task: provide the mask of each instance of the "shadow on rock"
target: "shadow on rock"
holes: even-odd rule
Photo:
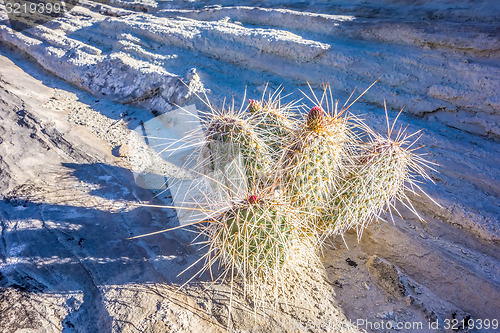
[[[0,293],[7,297],[8,291],[13,289],[22,294],[83,294],[82,301],[74,313],[68,314],[66,326],[88,327],[92,331],[111,331],[111,319],[107,311],[104,290],[109,286],[168,284],[176,286],[184,283],[202,267],[203,259],[182,275],[177,275],[200,258],[200,253],[190,246],[194,234],[179,229],[170,232],[132,240],[126,238],[179,225],[176,216],[172,209],[166,209],[125,205],[112,210],[92,205],[85,207],[86,203],[96,197],[109,200],[132,202],[145,201],[161,205],[149,190],[137,187],[129,170],[100,163],[92,164],[72,164],[63,165],[71,170],[70,175],[85,183],[98,185],[85,196],[72,198],[78,205],[63,205],[40,203],[40,195],[33,196],[38,199],[33,203],[29,193],[8,196],[0,202],[1,237],[0,242]],[[61,197],[68,197],[67,188],[62,187]],[[209,281],[211,276],[202,276],[197,281]],[[74,196],[80,195],[75,191]]]

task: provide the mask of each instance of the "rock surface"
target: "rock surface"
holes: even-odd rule
[[[319,0],[308,6],[301,2],[267,1],[268,9],[242,6],[228,7],[195,8],[208,2],[192,3],[193,9],[173,9],[174,3],[148,1],[99,3],[84,0],[64,17],[26,31],[22,34],[13,33],[7,26],[0,26],[0,39],[30,54],[48,71],[92,93],[123,103],[132,103],[162,111],[170,109],[173,104],[182,104],[205,85],[219,97],[232,92],[233,80],[242,81],[252,91],[266,81],[302,85],[307,81],[315,85],[331,82],[338,96],[352,91],[356,86],[366,87],[379,77],[379,82],[364,99],[380,106],[384,97],[391,108],[399,109],[404,105],[407,112],[417,116],[435,119],[452,127],[489,137],[500,138],[499,116],[500,100],[498,95],[500,71],[497,60],[500,55],[498,32],[499,4],[494,1],[464,1],[449,8],[445,1],[408,2],[404,5],[396,5],[389,1],[383,1],[376,5],[365,5],[355,2],[349,6]],[[185,77],[192,66],[198,68],[201,81]],[[178,78],[183,79],[189,86],[180,83]],[[280,6],[294,9],[275,8]]]
[[[404,327],[397,332],[443,332],[446,319],[497,319],[500,312],[500,167],[500,49],[500,5],[495,1],[459,1],[450,6],[447,1],[381,1],[371,5],[363,1],[258,1],[243,1],[236,6],[228,1],[83,1],[65,16],[21,33],[12,32],[4,16],[0,29],[0,303],[0,332],[214,332],[226,330],[229,301],[227,285],[212,286],[207,275],[176,291],[189,278],[189,273],[176,276],[201,256],[197,248],[189,245],[194,235],[182,229],[133,241],[125,238],[175,226],[179,223],[174,210],[135,206],[139,202],[162,205],[170,199],[136,185],[132,172],[128,138],[132,130],[156,115],[192,103],[204,109],[196,95],[206,93],[215,104],[232,95],[239,104],[246,86],[248,98],[259,98],[267,81],[272,90],[283,84],[286,93],[308,90],[306,81],[319,90],[322,83],[331,82],[334,96],[344,102],[356,86],[361,92],[380,76],[380,80],[351,108],[379,132],[385,129],[384,97],[390,109],[405,108],[400,123],[411,131],[425,128],[420,141],[430,160],[439,164],[439,173],[430,172],[435,183],[423,187],[442,207],[437,206],[424,196],[414,198],[415,207],[427,222],[422,223],[401,206],[401,217],[394,216],[395,223],[377,223],[368,228],[359,244],[351,233],[344,239],[333,239],[323,255],[324,270],[304,276],[314,290],[308,295],[291,293],[292,306],[267,317],[256,317],[240,297],[234,306],[231,326],[235,332],[352,331],[377,331],[367,323],[423,323],[422,330]],[[163,175],[174,171],[174,166],[154,162]],[[438,330],[430,329],[428,323],[438,320]],[[309,301],[310,311],[301,307]]]

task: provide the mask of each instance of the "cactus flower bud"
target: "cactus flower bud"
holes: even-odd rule
[[[307,117],[306,124],[308,129],[312,131],[317,131],[323,127],[325,122],[324,111],[321,107],[317,106],[311,108]]]
[[[249,99],[249,108],[248,106],[249,111],[251,114],[255,114],[257,112],[261,109],[261,106],[259,102],[255,100],[251,99]]]
[[[247,202],[248,200],[248,203],[252,204],[252,205],[257,203],[259,200],[257,196],[255,195],[251,195],[250,197],[249,195]]]

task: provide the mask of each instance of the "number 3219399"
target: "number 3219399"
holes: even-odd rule
[[[17,2],[12,3],[8,1],[5,5],[5,9],[8,14],[33,14],[37,13],[42,14],[58,14],[63,12],[64,8],[58,3],[42,3],[44,2],[36,3],[29,3],[25,2],[21,3]]]
[[[475,319],[469,318],[471,319],[464,319],[460,320],[456,319],[444,319],[444,330],[452,329],[450,330],[467,329],[483,329],[487,330],[491,329],[496,331],[499,327],[499,319]]]

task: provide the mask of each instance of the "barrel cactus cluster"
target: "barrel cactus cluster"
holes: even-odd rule
[[[244,191],[231,189],[231,181],[225,181],[221,190],[230,193],[224,208],[217,211],[200,224],[200,232],[207,237],[206,267],[210,267],[217,262],[232,280],[237,279],[242,282],[244,292],[251,297],[255,305],[278,304],[290,279],[300,281],[301,269],[319,264],[319,253],[325,239],[330,236],[342,235],[350,230],[357,231],[359,238],[367,226],[395,207],[397,200],[412,208],[406,193],[418,189],[417,178],[430,179],[424,172],[429,163],[414,151],[415,136],[406,134],[404,130],[397,132],[388,126],[388,134],[378,134],[344,108],[340,109],[326,92],[321,99],[308,106],[295,103],[284,104],[279,96],[275,94],[266,99],[248,101],[246,106],[237,111],[231,108],[214,111],[202,119],[205,132],[204,153],[198,164],[199,172],[210,179],[217,179],[213,174],[225,174],[228,164],[236,161],[245,184]]]

